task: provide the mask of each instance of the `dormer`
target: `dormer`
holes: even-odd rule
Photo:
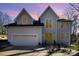
[[[16,24],[18,25],[22,25],[33,24],[33,19],[25,9],[23,8],[16,18],[15,19]]]

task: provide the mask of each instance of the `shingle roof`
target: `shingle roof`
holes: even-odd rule
[[[17,18],[23,14],[23,13],[26,14],[27,14],[33,19],[27,11],[23,8],[19,14],[18,14],[14,20],[16,21],[13,23],[9,23],[11,24],[4,25],[5,27],[10,26],[43,26],[43,23],[41,23],[38,21],[33,20],[33,24],[17,24],[16,22]]]
[[[41,18],[45,12],[49,10],[51,10],[59,19],[59,17],[49,5],[45,10],[40,16]]]
[[[14,20],[14,21],[18,20],[16,19],[23,14],[28,14],[26,15],[30,16],[30,18],[32,18],[33,19],[30,14],[25,10],[25,9],[24,7],[16,17]]]
[[[74,22],[71,20],[63,19],[59,19],[56,21],[68,22]]]
[[[13,26],[11,27],[16,26],[44,26],[44,24],[43,23],[39,23],[37,20],[36,22],[34,21],[36,23],[30,24],[25,24],[21,25],[23,24],[12,23],[4,26],[6,27]]]

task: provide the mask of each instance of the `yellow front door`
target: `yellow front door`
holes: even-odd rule
[[[47,44],[51,44],[52,43],[52,39],[53,37],[52,33],[48,32],[45,32],[44,35],[44,39],[46,43]]]

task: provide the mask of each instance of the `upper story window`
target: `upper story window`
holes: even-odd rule
[[[45,28],[52,28],[52,24],[51,20],[46,20],[45,23],[44,27],[45,25]]]
[[[27,17],[25,16],[27,15],[23,15],[21,18],[22,22],[22,24],[25,24],[25,21]]]
[[[20,18],[22,18],[22,20],[26,20],[26,15],[24,15]]]
[[[64,22],[60,22],[60,27],[63,28],[64,28],[65,24]]]
[[[45,25],[45,28],[48,28],[48,20],[46,20],[45,23],[44,27]]]
[[[49,28],[52,28],[52,23],[50,19],[49,22]]]

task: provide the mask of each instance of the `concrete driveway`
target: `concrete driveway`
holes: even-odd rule
[[[30,50],[28,49],[18,49],[15,47],[11,47],[13,46],[6,48],[5,49],[0,51],[0,56],[70,56],[74,53],[78,53],[75,51],[74,51],[70,54],[57,52],[50,54],[49,55],[47,51],[49,51],[45,48],[38,48]],[[23,48],[22,46],[21,48]]]
[[[22,47],[22,49],[17,49],[19,48],[13,47],[7,47],[9,48],[5,48],[5,49],[0,51],[0,56],[39,56],[37,55],[41,56],[42,54],[42,56],[47,55],[47,50],[44,48],[31,49],[23,49],[25,47]]]

